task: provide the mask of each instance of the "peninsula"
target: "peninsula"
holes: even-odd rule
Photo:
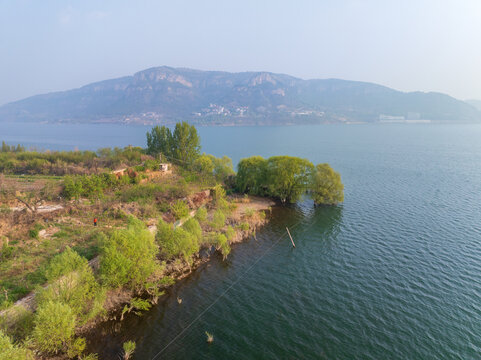
[[[251,236],[267,221],[271,207],[278,203],[296,202],[307,190],[317,204],[335,204],[343,200],[343,187],[338,174],[326,164],[313,165],[308,160],[285,156],[277,156],[267,159],[257,156],[240,160],[236,174],[230,158],[201,154],[200,140],[195,127],[184,122],[177,123],[173,131],[166,127],[154,127],[147,135],[147,147],[104,148],[97,151],[51,152],[26,151],[22,146],[3,143],[0,154],[0,230],[1,248],[0,285],[3,293],[0,299],[0,351],[10,359],[41,358],[66,358],[95,359],[96,354],[87,354],[86,335],[99,323],[108,319],[122,320],[126,314],[146,311],[156,304],[167,288],[213,256],[228,257],[233,244]],[[133,351],[135,344],[127,342],[123,352]]]

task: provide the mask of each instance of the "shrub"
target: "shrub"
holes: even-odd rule
[[[195,215],[195,217],[198,221],[202,223],[203,222],[207,219],[207,211],[205,207],[200,207],[197,211]]]
[[[78,337],[80,338],[77,338],[68,345],[67,356],[70,358],[77,358],[75,357],[81,358],[81,356],[84,351],[86,346],[86,342],[85,338],[84,338]]]
[[[0,360],[28,360],[33,359],[33,354],[27,349],[14,345],[9,337],[0,330]]]
[[[63,187],[62,195],[68,200],[73,198],[77,200],[82,196],[90,198],[94,197],[99,198],[103,197],[104,190],[108,188],[113,187],[119,184],[119,180],[112,174],[105,173],[98,175],[95,174],[91,175],[85,175],[70,177],[72,176],[66,176],[63,183],[64,189]]]
[[[223,187],[219,184],[217,184],[211,191],[213,199],[213,204],[214,202],[215,207],[222,209],[227,209],[229,205],[226,199],[226,192]]]
[[[172,204],[171,207],[171,211],[174,216],[177,220],[185,217],[189,215],[189,208],[187,204],[183,200],[179,200]]]
[[[158,206],[158,210],[162,213],[165,213],[169,211],[170,210],[170,206],[169,204],[165,202],[162,202],[157,205]]]
[[[221,158],[217,158],[212,155],[209,155],[210,158],[214,166],[214,174],[217,180],[220,181],[224,181],[224,182],[231,176],[235,174],[233,167],[232,161],[229,157],[225,156]]]
[[[219,209],[214,212],[213,219],[211,223],[211,227],[214,229],[219,229],[223,227],[225,223],[225,216],[221,209]]]
[[[239,229],[241,229],[243,231],[248,231],[250,227],[249,223],[245,222],[242,223],[238,225]]]
[[[104,299],[104,295],[99,285],[94,277],[93,272],[86,259],[82,257],[70,248],[68,246],[65,251],[53,258],[45,272],[46,277],[50,285],[39,292],[37,300],[38,304],[51,301],[60,302],[68,305],[82,324],[99,313],[102,309]]]
[[[79,199],[80,196],[82,192],[81,185],[79,182],[75,182],[72,176],[66,176],[64,179],[64,187],[62,193],[63,196],[68,200],[73,199],[71,198]]]
[[[158,161],[151,159],[147,159],[144,163],[144,165],[145,169],[154,170],[154,171],[159,169],[159,165]]]
[[[188,196],[189,194],[188,186],[186,180],[183,178],[181,178],[176,185],[171,186],[169,190],[169,196],[173,198],[182,198]]]
[[[153,203],[145,203],[147,204],[143,204],[140,208],[140,213],[142,218],[153,218],[157,216],[158,215],[158,211],[156,205]]]
[[[1,260],[5,260],[10,258],[13,256],[15,248],[11,246],[9,246],[5,241],[2,246],[0,254],[0,258]]]
[[[171,224],[167,223],[160,218],[157,225],[157,233],[156,231],[155,239],[158,245],[162,248],[162,244],[167,241],[168,241],[169,238],[173,236],[173,227]]]
[[[185,230],[181,228],[174,229],[174,235],[170,250],[172,255],[183,255],[184,260],[188,261],[190,257],[198,251],[199,251],[199,245],[195,236],[191,234]]]
[[[142,222],[130,216],[128,225],[126,229],[118,230],[114,231],[110,237],[105,241],[101,248],[100,269],[100,275],[105,284],[112,287],[119,287],[125,285],[134,290],[141,290],[147,281],[159,267],[156,258],[158,249],[154,241],[154,237],[148,230]]]
[[[175,283],[175,279],[169,276],[165,276],[159,281],[159,285],[163,287],[167,287],[173,285]]]
[[[142,311],[148,311],[152,306],[152,305],[149,301],[139,298],[134,298],[132,299],[131,299],[128,305],[125,305],[122,311],[121,316],[121,322],[123,319],[123,317],[125,313],[129,313],[133,310],[135,315],[140,316],[142,315]]]
[[[8,334],[12,339],[16,340],[20,339],[24,339],[31,334],[34,324],[33,322],[34,318],[34,314],[31,310],[27,310],[24,306],[20,305],[13,305],[8,308],[8,314],[0,317],[0,329],[8,330]],[[7,303],[12,304],[8,300]]]
[[[123,357],[124,360],[128,360],[131,357],[135,350],[136,346],[135,342],[131,341],[126,341],[128,342],[124,342],[122,347],[123,347],[124,354]]]
[[[231,241],[233,238],[235,234],[235,230],[230,226],[228,226],[225,232],[225,234],[227,238],[228,241]]]
[[[122,192],[121,197],[122,202],[135,202],[140,201],[140,202],[154,199],[156,195],[163,192],[163,187],[158,184],[149,183],[147,184],[135,185],[126,190]]]
[[[30,238],[34,239],[38,239],[40,229],[38,228],[40,227],[35,226],[34,228],[30,229],[28,233]]]
[[[183,228],[190,233],[195,236],[199,244],[202,242],[202,229],[199,223],[195,218],[191,218],[183,224]]]
[[[98,354],[94,353],[92,353],[82,357],[82,360],[98,360]]]
[[[195,253],[199,250],[199,245],[196,236],[184,229],[179,227],[174,230],[167,224],[163,220],[159,220],[158,228],[156,236],[156,239],[160,247],[162,253],[165,257],[170,258],[176,256],[182,255],[186,261]]]
[[[37,346],[42,352],[49,353],[56,353],[61,350],[65,349],[73,337],[76,323],[76,317],[69,305],[58,302],[50,301],[38,307],[35,319],[35,326],[33,332],[33,338]]]
[[[214,238],[215,245],[217,250],[219,250],[222,254],[224,259],[227,257],[231,250],[231,249],[228,243],[227,237],[223,234],[216,234]]]

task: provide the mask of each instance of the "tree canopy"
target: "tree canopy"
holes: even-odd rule
[[[197,133],[195,126],[191,126],[186,122],[182,122],[176,124],[172,137],[172,154],[173,158],[179,161],[184,164],[190,164],[199,156],[200,152],[200,138]]]
[[[343,191],[344,187],[342,183],[340,174],[332,169],[329,164],[323,163],[316,166],[311,176],[311,185],[310,183],[311,196],[316,204],[324,204],[329,205],[336,204],[343,201],[344,197]]]
[[[265,196],[270,196],[278,199],[282,202],[294,202],[298,200],[304,192],[310,191],[313,199],[316,204],[334,204],[343,201],[343,186],[341,182],[340,175],[336,172],[327,164],[320,164],[315,167],[309,160],[296,157],[286,156],[276,156],[266,159],[259,156],[254,156],[240,160],[238,167],[238,172],[236,178],[236,187],[238,191],[254,195]]]
[[[185,122],[177,123],[173,132],[165,126],[160,127],[156,126],[149,132],[146,134],[147,138],[147,154],[154,155],[162,154],[166,156],[174,162],[178,162],[182,165],[191,165],[195,159],[200,155],[200,138],[195,127]]]
[[[308,187],[310,174],[313,168],[312,163],[306,159],[288,156],[275,156],[267,159],[266,173],[268,193],[272,196],[278,198],[283,202],[296,202]]]
[[[160,127],[156,126],[150,130],[152,131],[146,134],[147,138],[147,154],[154,155],[163,154],[167,156],[172,156],[172,134],[169,128],[165,126]]]
[[[236,178],[236,182],[237,190],[243,193],[247,193],[255,195],[262,195],[266,192],[267,184],[266,174],[267,168],[267,161],[260,156],[252,156],[252,157],[241,159],[238,165],[238,172]]]

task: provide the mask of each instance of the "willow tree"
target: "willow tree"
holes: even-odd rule
[[[317,205],[323,204],[324,205],[333,205],[343,201],[344,197],[343,191],[344,187],[342,183],[340,174],[332,169],[329,164],[323,163],[316,166],[311,176],[310,185],[311,197]]]
[[[266,168],[267,162],[262,156],[253,156],[252,157],[241,159],[237,166],[238,170],[236,177],[236,186],[237,190],[243,193],[248,193],[254,195],[264,195],[267,188]]]
[[[300,199],[301,195],[305,192],[308,187],[312,170],[314,167],[312,163],[306,159],[288,156],[276,156],[268,158],[266,166],[267,184],[268,194],[281,200],[281,202],[295,202]]]

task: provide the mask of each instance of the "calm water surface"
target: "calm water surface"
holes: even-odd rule
[[[328,162],[341,173],[345,188],[345,202],[341,206],[315,209],[308,199],[294,206],[275,209],[270,223],[252,239],[235,247],[226,262],[216,258],[170,290],[160,304],[143,316],[128,318],[116,335],[109,334],[110,327],[106,326],[103,343],[110,342],[111,346],[96,347],[103,355],[117,351],[114,341],[136,340],[136,359],[179,359],[480,359],[481,353],[481,125],[361,125],[355,126],[271,127],[259,128],[199,128],[204,150],[215,155],[228,155],[236,161],[245,156],[284,154],[306,157],[315,163]],[[93,148],[126,144],[143,145],[146,129],[102,126],[52,126],[31,128],[0,125],[0,139],[30,144],[42,148]],[[298,247],[293,250],[285,235],[285,226],[289,226]],[[205,330],[214,334],[215,340],[211,346],[205,342]],[[189,328],[171,344],[172,339],[190,324]],[[183,299],[181,306],[176,302],[177,295]]]

